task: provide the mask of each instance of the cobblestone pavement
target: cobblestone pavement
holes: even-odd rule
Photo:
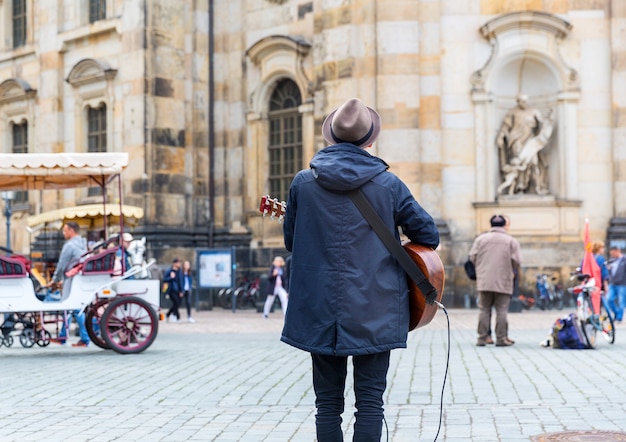
[[[12,348],[0,348],[2,375],[0,382],[0,441],[187,441],[314,441],[314,395],[311,387],[309,355],[278,342],[283,319],[279,311],[265,321],[258,312],[218,310],[196,313],[197,324],[160,322],[159,334],[153,346],[140,355],[122,355],[92,347],[84,348],[61,347],[53,344],[45,348],[22,349],[17,339]],[[475,347],[477,310],[452,309],[449,313],[451,326],[450,371],[443,399],[443,423],[438,441],[525,441],[544,433],[580,430],[626,431],[626,326],[618,326],[615,345],[600,340],[597,350],[569,351],[539,347],[555,319],[567,311],[530,311],[509,314],[510,336],[517,341],[513,347]],[[432,441],[437,433],[441,392],[446,362],[447,339],[446,316],[440,311],[430,325],[410,334],[408,349],[393,351],[385,407],[390,441]],[[348,385],[344,424],[346,440],[352,440],[353,407],[352,385]]]

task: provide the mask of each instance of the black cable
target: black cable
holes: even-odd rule
[[[450,324],[448,313],[444,305],[436,301],[434,302],[439,308],[443,310],[446,316],[447,324],[448,337],[448,341],[446,363],[446,368],[444,373],[444,377],[442,386],[440,404],[440,411],[438,428],[437,433],[435,437],[433,442],[436,441],[440,432],[442,424],[443,412],[443,399],[448,372],[449,367],[451,339]],[[386,438],[387,442],[389,441],[389,431],[386,420],[383,415],[383,421],[385,425],[386,431]]]
[[[438,429],[435,437],[433,442],[436,441],[440,432],[442,424],[443,412],[443,399],[448,372],[450,359],[451,334],[450,329],[450,322],[449,318],[448,313],[444,305],[436,301],[434,302],[439,308],[443,310],[446,316],[447,323],[448,341],[447,351],[446,366],[442,387],[441,394],[440,407],[440,411]]]

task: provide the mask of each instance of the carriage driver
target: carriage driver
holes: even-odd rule
[[[62,248],[58,262],[50,284],[47,286],[60,286],[63,295],[61,299],[65,299],[69,296],[71,288],[72,277],[65,274],[74,266],[87,251],[86,240],[79,235],[80,229],[79,225],[75,222],[68,222],[63,225],[62,232],[66,241]],[[76,315],[80,336],[80,340],[76,343],[72,344],[73,347],[85,347],[89,345],[90,341],[85,325],[85,315],[83,311],[82,313]],[[59,337],[51,339],[52,343],[65,344],[68,336],[67,330],[71,323],[71,314],[66,322],[64,321]]]
[[[63,294],[62,299],[65,299],[69,295],[71,287],[71,278],[66,275],[67,271],[78,262],[82,255],[87,252],[86,240],[80,236],[80,226],[75,222],[71,221],[64,224],[62,230],[63,235],[66,241],[62,248],[58,262],[52,277],[52,281],[45,287],[57,286],[61,289]]]

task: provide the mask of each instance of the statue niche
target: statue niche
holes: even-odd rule
[[[548,162],[540,154],[550,140],[554,126],[554,120],[552,108],[543,114],[538,108],[531,108],[527,106],[528,99],[527,95],[520,93],[517,97],[517,106],[507,112],[497,136],[496,140],[499,156],[499,164],[502,182],[497,189],[497,195],[531,194],[542,195],[548,194]]]

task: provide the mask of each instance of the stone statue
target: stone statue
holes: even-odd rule
[[[520,93],[517,97],[517,106],[509,111],[506,115],[496,139],[496,143],[499,150],[499,158],[502,181],[497,190],[498,195],[503,194],[508,187],[508,194],[512,195],[518,193],[544,195],[548,193],[547,184],[547,165],[538,153],[547,145],[552,134],[554,123],[551,109],[544,115],[537,109],[527,107],[528,96]]]

